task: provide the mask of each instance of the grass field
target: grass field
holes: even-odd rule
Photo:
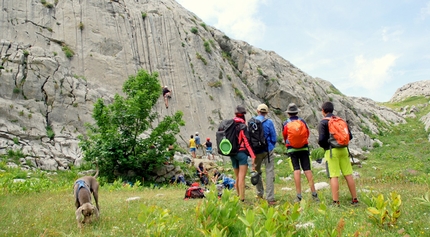
[[[77,170],[59,172],[55,176],[39,171],[30,173],[6,167],[4,158],[0,166],[0,194],[0,236],[430,236],[430,200],[428,199],[430,178],[430,156],[428,136],[418,119],[409,119],[407,124],[390,128],[390,130],[376,136],[384,145],[373,149],[361,168],[353,166],[360,176],[356,180],[360,205],[356,207],[349,206],[350,196],[345,181],[340,181],[340,207],[332,207],[330,189],[324,189],[319,192],[321,203],[311,202],[310,193],[305,193],[302,203],[293,203],[295,196],[293,180],[286,181],[280,178],[290,176],[291,172],[285,161],[275,167],[276,174],[275,187],[278,205],[270,207],[266,202],[255,199],[254,188],[248,181],[245,203],[240,203],[234,193],[226,192],[222,199],[218,199],[210,192],[204,200],[183,200],[186,187],[173,185],[160,186],[148,185],[131,187],[118,182],[111,184],[103,184],[99,192],[101,212],[101,219],[81,229],[77,228],[72,187],[74,180],[78,177]],[[314,170],[315,182],[329,182],[324,173]],[[302,175],[302,189],[307,190],[307,183]],[[26,179],[26,182],[13,182],[17,178]],[[138,197],[141,199],[126,201],[131,197]],[[423,114],[429,112],[427,108],[419,112]],[[288,186],[292,191],[282,190]],[[274,162],[286,158],[278,157]]]

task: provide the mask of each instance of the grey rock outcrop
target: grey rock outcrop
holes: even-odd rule
[[[409,97],[416,96],[421,96],[430,97],[430,80],[423,80],[425,81],[420,81],[406,84],[398,89],[397,90],[394,94],[390,100],[390,102],[398,102],[403,100]]]
[[[260,49],[242,41],[231,39],[222,32],[206,24],[199,18],[172,0],[160,0],[82,1],[74,0],[43,4],[39,1],[16,0],[1,2],[0,30],[0,152],[4,154],[10,149],[20,150],[27,155],[27,160],[44,169],[67,169],[70,164],[80,165],[83,156],[78,145],[78,135],[85,133],[84,123],[93,123],[92,112],[94,102],[100,98],[110,103],[115,93],[121,94],[123,82],[142,68],[150,72],[159,72],[160,85],[168,85],[173,93],[169,109],[165,109],[161,96],[154,109],[160,114],[160,118],[177,110],[183,111],[186,124],[178,136],[178,144],[185,147],[189,136],[197,131],[204,137],[215,138],[215,130],[222,119],[231,118],[236,104],[243,104],[248,110],[248,117],[256,114],[255,108],[263,102],[269,105],[277,131],[281,132],[282,120],[286,118],[285,111],[289,103],[294,102],[301,108],[300,116],[306,119],[311,129],[311,144],[316,147],[318,121],[323,117],[318,109],[324,101],[334,101],[337,115],[345,117],[350,121],[354,135],[352,146],[358,150],[365,147],[371,149],[374,141],[362,131],[378,133],[381,128],[377,126],[377,121],[392,124],[405,123],[404,119],[399,114],[368,99],[343,96],[330,82],[317,78],[313,78],[273,52]]]

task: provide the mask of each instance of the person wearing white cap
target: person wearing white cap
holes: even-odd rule
[[[196,148],[196,154],[197,152],[201,147],[202,149],[202,147],[200,139],[199,134],[197,131],[195,134],[194,140],[195,138]]]
[[[168,106],[168,99],[171,98],[171,90],[169,90],[167,86],[164,86],[163,90],[162,93],[163,91],[163,96],[166,108],[167,110]]]
[[[263,122],[262,125],[264,133],[265,138],[267,143],[267,148],[260,151],[256,150],[255,153],[256,158],[255,161],[255,170],[260,174],[256,186],[257,198],[263,198],[264,193],[264,189],[263,184],[261,178],[261,173],[262,163],[265,167],[266,177],[266,199],[270,205],[276,204],[275,196],[274,191],[274,181],[275,177],[274,168],[274,160],[270,158],[273,157],[273,151],[277,141],[277,137],[275,128],[272,119],[265,119],[269,111],[267,104],[260,104],[257,109],[258,116],[255,118]]]

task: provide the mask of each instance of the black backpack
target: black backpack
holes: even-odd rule
[[[216,133],[216,140],[218,148],[218,154],[226,156],[232,156],[237,154],[239,150],[240,146],[238,141],[238,137],[240,130],[244,131],[246,136],[247,132],[246,125],[243,123],[237,123],[232,119],[226,119],[228,120],[223,120],[220,124]],[[231,149],[222,149],[225,147],[229,147],[230,145]]]
[[[259,120],[254,117],[252,117],[248,122],[248,127],[249,141],[250,145],[255,153],[259,153],[263,152],[268,151],[268,147],[266,139],[264,135],[263,123],[267,120],[266,118],[262,121]]]

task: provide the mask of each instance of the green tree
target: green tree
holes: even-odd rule
[[[167,150],[168,145],[176,142],[175,135],[179,133],[180,127],[185,125],[182,119],[183,112],[179,111],[172,116],[167,116],[154,127],[153,122],[159,115],[151,110],[161,94],[160,86],[157,73],[149,74],[144,70],[139,70],[136,76],[130,76],[123,86],[123,91],[127,97],[124,98],[116,93],[113,103],[106,105],[101,98],[95,103],[93,111],[93,117],[95,120],[95,124],[87,124],[87,133],[80,137],[80,146],[83,151],[84,159],[93,162],[97,160],[100,170],[100,176],[105,176],[110,181],[120,176],[124,178],[129,171],[134,171],[138,177],[150,178],[152,172],[160,166],[170,154]]]

